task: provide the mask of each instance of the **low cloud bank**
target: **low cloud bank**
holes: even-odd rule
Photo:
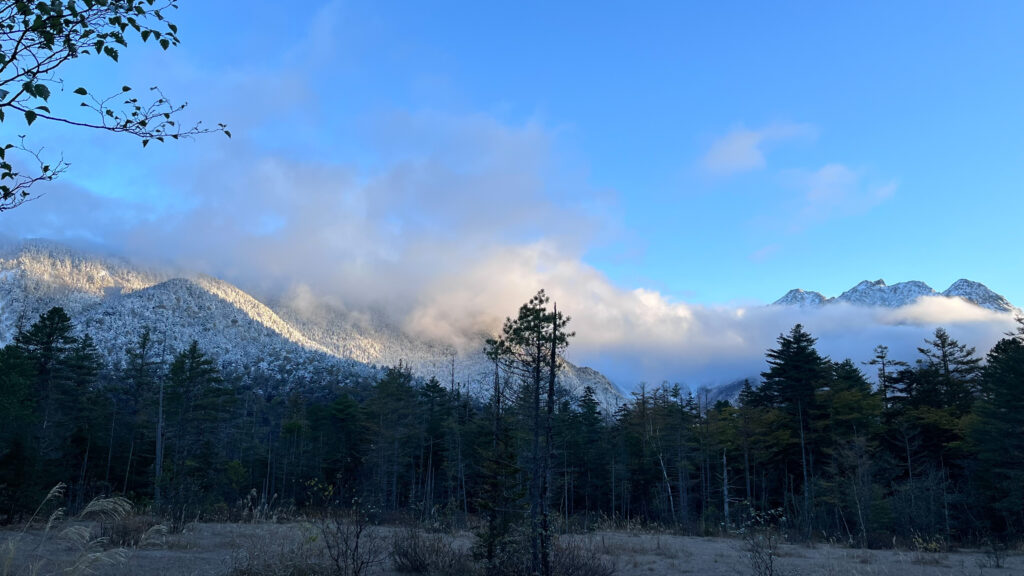
[[[799,322],[818,339],[818,351],[839,361],[848,357],[858,362],[870,360],[875,345],[889,345],[891,357],[913,362],[919,355],[916,349],[942,325],[959,341],[976,347],[981,356],[1015,324],[1012,315],[982,309],[963,300],[940,297],[923,298],[913,305],[898,309],[860,307],[841,303],[818,308],[770,306],[700,306],[670,300],[659,293],[643,289],[627,290],[614,286],[598,271],[577,259],[561,257],[551,246],[540,244],[498,251],[463,274],[439,280],[425,289],[419,305],[407,318],[407,329],[424,336],[457,340],[480,329],[495,329],[501,322],[494,312],[503,310],[510,315],[539,287],[544,287],[560,308],[572,316],[571,326],[577,334],[569,349],[570,360],[597,368],[627,390],[642,381],[658,383],[664,380],[696,386],[726,383],[739,378],[756,376],[765,369],[764,352],[775,346],[777,337]]]

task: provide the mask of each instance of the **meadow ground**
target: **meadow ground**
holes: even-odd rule
[[[321,540],[313,526],[298,522],[283,524],[231,524],[205,523],[191,524],[181,533],[156,537],[145,547],[129,549],[123,558],[97,547],[86,552],[39,530],[22,531],[0,530],[0,576],[63,573],[80,561],[90,564],[79,572],[106,575],[129,575],[206,576],[258,573],[238,571],[239,566],[266,566],[298,554],[310,554]],[[935,553],[901,550],[867,550],[820,544],[814,546],[779,544],[774,560],[775,573],[796,576],[916,576],[949,575],[953,576],[1024,575],[1024,554],[1018,551],[997,558],[990,552],[975,550]],[[570,536],[586,554],[604,559],[615,566],[618,576],[692,574],[715,576],[754,575],[748,544],[741,538],[691,537],[669,534],[604,531]],[[453,550],[467,551],[473,539],[468,532],[440,535]],[[383,548],[390,549],[392,539],[408,533],[398,528],[381,528],[377,534]],[[389,559],[376,566],[370,573],[389,576],[397,573]]]

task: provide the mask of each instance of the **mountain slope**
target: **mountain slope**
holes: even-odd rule
[[[350,312],[322,303],[298,306],[287,300],[269,303],[276,313],[331,353],[337,355],[376,365],[407,365],[416,374],[425,378],[435,378],[443,384],[460,386],[482,396],[489,396],[493,375],[493,364],[482,351],[487,334],[480,334],[457,346],[450,343],[413,337],[390,321],[383,312]],[[580,394],[585,386],[593,386],[599,403],[609,412],[621,404],[624,398],[620,390],[600,372],[586,367],[579,367],[564,360],[558,378],[560,384],[573,393]]]
[[[793,289],[773,304],[778,305],[788,305],[806,307],[812,307],[819,306],[825,303],[826,299],[821,293],[812,291],[805,291],[801,289]]]
[[[126,348],[135,345],[145,327],[149,327],[158,352],[166,362],[194,340],[229,373],[244,378],[260,377],[296,385],[318,385],[372,375],[374,368],[332,355],[291,327],[260,302],[227,283],[208,277],[164,279],[160,274],[140,270],[118,259],[95,257],[51,243],[32,242],[0,254],[0,344],[9,342],[18,328],[31,324],[41,313],[54,306],[64,307],[81,333],[89,333],[108,362],[116,367],[124,361]]]
[[[150,328],[154,341],[166,360],[196,339],[204,351],[218,360],[222,368],[243,378],[261,378],[291,385],[319,385],[369,377],[379,372],[378,366],[403,364],[409,366],[417,376],[455,383],[477,394],[488,394],[492,367],[482,351],[484,335],[460,350],[448,344],[417,339],[388,322],[384,314],[348,312],[318,303],[301,309],[283,302],[275,305],[276,311],[229,283],[202,274],[184,278],[140,268],[118,259],[101,257],[47,241],[30,241],[0,248],[0,346],[10,341],[19,327],[26,327],[52,306],[63,306],[81,331],[91,334],[100,350],[115,367],[124,361],[126,349],[137,342],[145,326]],[[560,380],[568,389],[579,393],[586,384],[594,387],[602,404],[611,409],[623,398],[617,388],[600,373],[565,362]]]
[[[958,297],[986,308],[999,311],[1013,311],[1017,309],[1002,295],[996,293],[980,283],[964,279],[958,280],[946,290],[942,292],[942,295],[948,297]]]
[[[818,292],[806,292],[800,289],[793,289],[772,305],[820,306],[841,303],[845,303],[860,306],[874,306],[896,308],[912,304],[922,297],[936,297],[961,298],[975,305],[999,312],[1012,312],[1017,309],[1005,298],[980,283],[964,279],[958,280],[946,290],[939,293],[923,282],[911,281],[888,285],[881,279],[872,282],[865,280],[834,298],[826,298]]]

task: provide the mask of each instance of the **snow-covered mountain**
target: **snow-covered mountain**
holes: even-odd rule
[[[911,304],[923,297],[937,297],[960,298],[981,307],[1000,312],[1012,312],[1017,309],[1004,297],[992,291],[983,284],[964,279],[958,280],[943,292],[937,292],[925,283],[918,281],[910,281],[888,285],[881,279],[872,282],[865,280],[835,298],[827,298],[818,292],[811,292],[798,289],[791,290],[772,304],[814,307],[836,303],[846,303],[861,306],[873,306],[897,308]]]
[[[7,344],[19,327],[26,327],[52,306],[62,306],[74,321],[79,332],[91,334],[100,352],[116,367],[125,360],[125,349],[137,343],[144,327],[148,327],[159,352],[167,360],[197,339],[205,352],[217,359],[223,369],[244,378],[283,381],[293,385],[318,385],[372,376],[377,368],[333,355],[279,318],[273,311],[234,286],[210,277],[177,278],[132,266],[121,260],[96,256],[44,241],[32,241],[0,249],[0,344]]]
[[[488,395],[493,377],[493,365],[483,352],[483,344],[488,334],[479,334],[457,344],[415,337],[400,328],[381,311],[347,311],[323,302],[299,305],[290,300],[268,302],[280,317],[335,355],[371,364],[392,366],[401,363],[410,367],[415,374],[428,378],[436,378],[441,384],[462,386],[477,394]],[[616,386],[598,371],[563,361],[559,378],[562,385],[573,392],[581,393],[585,386],[593,386],[598,400],[608,411],[622,403],[623,395]]]
[[[955,282],[946,290],[942,292],[942,296],[953,297],[959,297],[986,308],[998,311],[1015,311],[1016,309],[1005,297],[991,290],[983,284],[965,279],[960,279]]]
[[[801,289],[793,289],[788,292],[784,296],[773,303],[775,305],[788,305],[806,307],[815,307],[825,304],[826,299],[821,293],[813,291],[805,291]]]
[[[0,345],[10,342],[19,327],[26,327],[52,306],[63,306],[81,332],[91,334],[101,352],[116,366],[125,360],[125,349],[137,342],[145,326],[150,328],[153,339],[167,360],[194,340],[224,368],[244,378],[277,381],[297,385],[318,386],[374,376],[382,366],[404,364],[423,378],[434,377],[445,384],[452,382],[485,395],[492,368],[480,345],[460,350],[451,345],[414,338],[389,322],[384,314],[347,312],[319,302],[299,307],[286,300],[267,305],[229,283],[205,275],[177,275],[141,268],[119,259],[99,256],[47,241],[26,241],[0,247]],[[594,387],[602,404],[611,409],[623,399],[617,388],[600,373],[565,362],[561,375],[562,385],[579,393],[587,384]]]

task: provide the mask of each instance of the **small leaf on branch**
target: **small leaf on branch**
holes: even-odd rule
[[[35,121],[37,117],[37,113],[31,110],[26,110],[24,114],[28,125],[31,125]]]
[[[83,87],[80,87],[74,90],[75,95],[76,94],[84,96],[88,94],[87,90]]]

